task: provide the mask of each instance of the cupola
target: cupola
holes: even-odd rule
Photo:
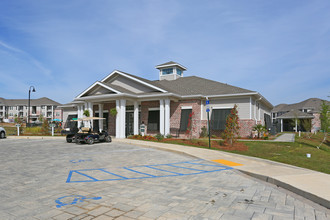
[[[159,74],[159,80],[175,80],[181,77],[183,77],[183,71],[184,71],[188,70],[183,66],[175,62],[171,61],[166,63],[158,65],[155,67],[160,71]]]

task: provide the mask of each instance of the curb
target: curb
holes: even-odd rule
[[[65,139],[65,136],[7,136],[7,139]]]
[[[276,179],[269,176],[258,174],[251,172],[239,169],[240,168],[235,168],[235,170],[252,177],[277,186],[287,190],[305,198],[322,206],[328,209],[330,209],[330,201],[326,199],[320,197],[306,191],[300,189],[294,186]],[[133,141],[129,140],[130,141],[124,140],[126,141],[118,140],[117,138],[117,143],[132,144],[134,144],[138,146],[152,148],[176,153],[183,154],[199,158],[198,156],[177,150],[173,149],[169,149],[155,146],[147,142],[145,143],[134,143],[134,139]],[[235,156],[248,158],[259,161],[263,161],[270,164],[275,164],[284,166],[293,167],[299,169],[306,169],[304,168],[296,167],[292,165],[284,164],[278,162],[266,160],[261,158],[256,158],[248,156],[243,155],[239,155],[226,152],[222,152],[220,153],[231,154]],[[155,142],[150,142],[153,143]]]
[[[300,189],[294,186],[278,180],[271,177],[246,171],[241,170],[237,169],[239,171],[247,175],[252,177],[277,186],[287,190],[305,198],[318,204],[328,209],[330,209],[330,201],[320,197],[313,194]]]

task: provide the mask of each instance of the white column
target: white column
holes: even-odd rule
[[[134,103],[134,135],[138,135],[139,131],[139,121],[138,123],[139,119],[138,117],[139,115],[139,108],[138,103],[136,100]]]
[[[298,123],[296,118],[295,121],[295,132],[298,132]]]
[[[120,123],[121,114],[120,107],[120,100],[116,100],[116,108],[117,112],[116,119],[116,138],[120,138],[121,134]]]
[[[164,126],[165,117],[164,110],[164,100],[160,99],[162,100],[158,100],[160,101],[160,134],[165,135]]]
[[[90,117],[93,117],[94,116],[93,111],[93,104],[94,103],[90,102],[88,104],[89,107],[88,108],[90,115]],[[93,120],[91,120],[90,123],[90,128],[93,128]]]
[[[250,114],[249,115],[251,120],[252,118],[252,99],[250,96],[250,103],[249,101],[250,110]]]
[[[83,106],[78,105],[77,108],[77,117],[80,118],[81,118],[81,117],[82,113],[81,115],[82,107]],[[81,121],[78,121],[78,128],[82,127],[81,126]]]
[[[120,123],[121,127],[121,134],[120,138],[125,138],[126,134],[126,100],[122,100],[124,99],[120,100],[120,103],[121,117]]]
[[[98,104],[99,112],[99,117],[103,118],[103,104]],[[102,132],[103,128],[103,124],[104,120],[102,119],[98,120],[99,122],[99,131]]]
[[[170,133],[170,99],[166,99],[164,100],[165,102],[165,135],[171,134]]]
[[[54,106],[52,106],[52,110],[51,121],[53,121],[54,117]]]
[[[283,119],[281,119],[281,132],[283,132]]]

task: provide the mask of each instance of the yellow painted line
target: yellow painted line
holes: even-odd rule
[[[236,163],[231,161],[220,159],[218,160],[213,160],[211,161],[219,163],[229,166],[242,166],[243,164]]]

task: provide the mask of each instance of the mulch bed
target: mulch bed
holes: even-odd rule
[[[232,146],[227,144],[220,140],[216,141],[217,140],[212,140],[211,143],[211,148],[216,149],[218,149],[228,151],[246,151],[248,150],[248,146],[247,146],[243,143],[239,142],[235,142]],[[164,138],[164,139],[159,141],[159,142],[166,143],[181,144],[194,146],[199,147],[203,147],[208,148],[208,142],[201,140],[180,139],[172,138]],[[142,138],[141,137],[137,138],[131,138],[133,139],[156,141],[157,143],[157,139],[153,137],[150,136]]]

